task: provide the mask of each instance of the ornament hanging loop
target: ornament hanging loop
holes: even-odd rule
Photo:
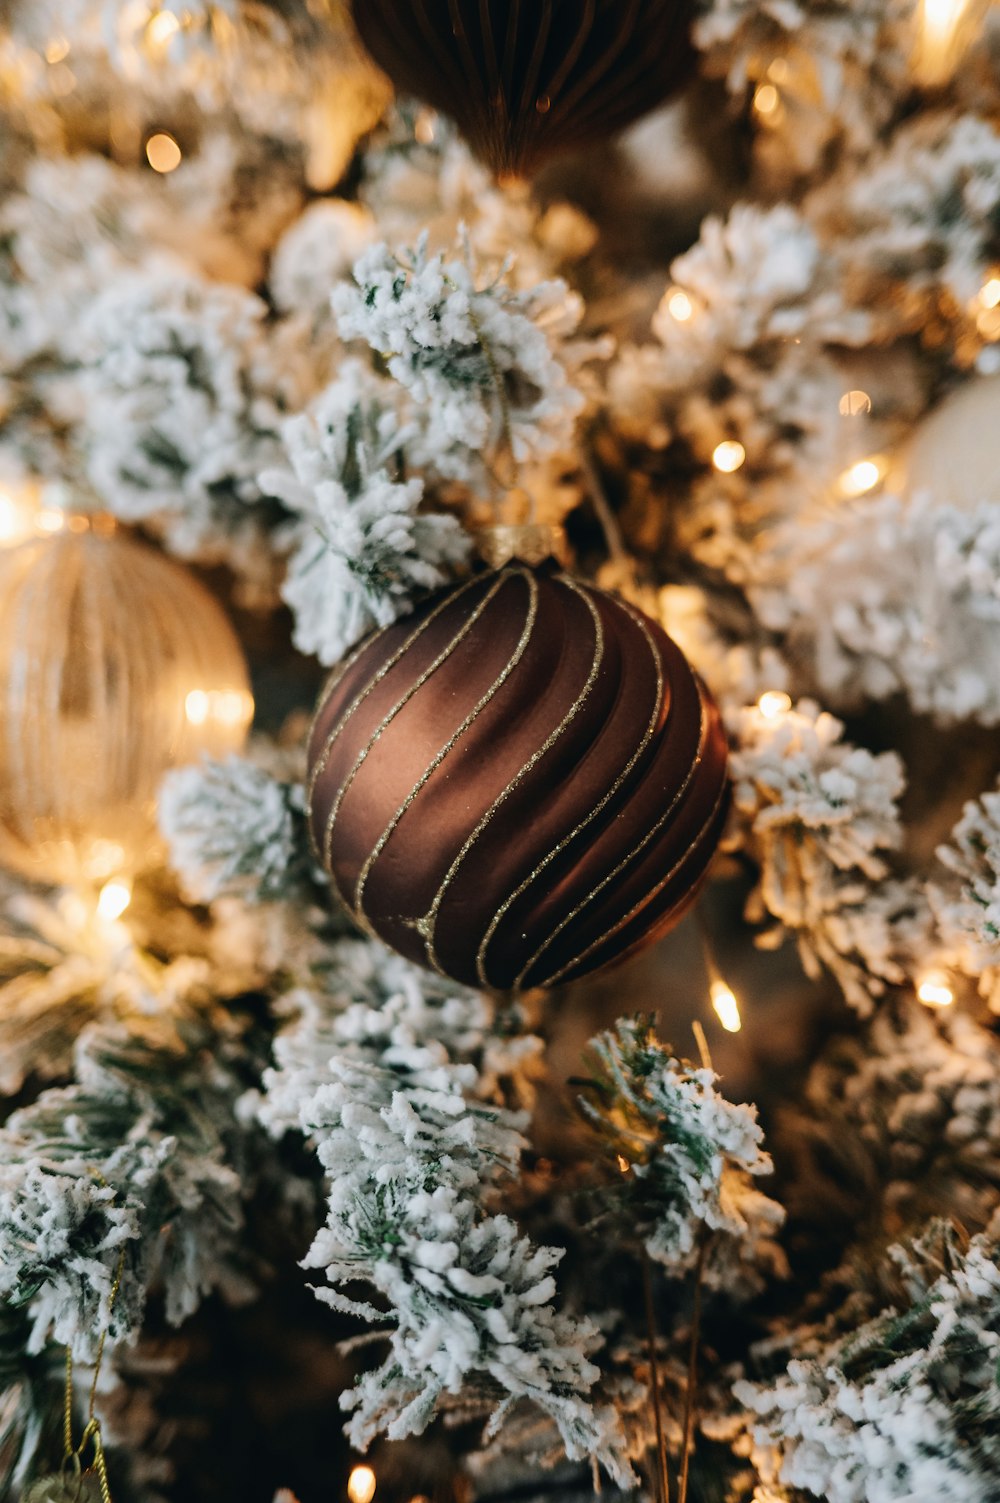
[[[570,567],[571,555],[568,540],[563,529],[559,526],[534,523],[520,524],[497,524],[477,529],[474,535],[476,550],[480,558],[492,569],[500,569],[512,562],[519,562],[536,568],[550,559],[565,567]]]

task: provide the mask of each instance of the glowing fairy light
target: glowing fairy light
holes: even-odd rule
[[[863,416],[869,414],[872,410],[872,399],[868,393],[860,389],[853,389],[843,394],[839,403],[839,410],[842,416]]]
[[[435,112],[424,109],[417,115],[414,125],[414,136],[417,142],[422,145],[432,145],[436,139],[437,119]]]
[[[943,84],[950,78],[965,49],[975,32],[980,4],[967,0],[922,0],[919,11],[915,69],[918,80],[925,85],[936,86]]]
[[[44,55],[46,62],[51,66],[58,64],[66,58],[70,50],[70,43],[65,37],[60,35],[52,39],[45,48]]]
[[[918,983],[917,996],[921,1003],[930,1008],[943,1008],[953,1005],[955,998],[948,975],[943,971],[935,970],[927,973]]]
[[[763,693],[758,702],[758,710],[766,720],[775,721],[792,709],[792,699],[786,692],[773,690]]]
[[[978,302],[984,310],[991,310],[1000,306],[1000,277],[991,277],[980,290],[978,296]]]
[[[737,440],[727,440],[720,443],[713,452],[712,462],[717,471],[728,474],[738,471],[746,461],[746,451],[743,445]]]
[[[723,1028],[729,1033],[738,1033],[742,1028],[742,1020],[738,1000],[729,985],[719,977],[711,981],[710,994],[712,1006]]]
[[[168,174],[172,172],[181,164],[182,152],[176,140],[166,132],[157,132],[149,137],[145,146],[145,153],[150,166],[159,174]]]
[[[866,494],[875,488],[881,481],[886,469],[885,463],[877,457],[871,457],[856,462],[843,472],[839,480],[839,490],[844,497],[856,498]]]
[[[375,1495],[377,1485],[376,1476],[372,1468],[366,1465],[361,1465],[353,1468],[348,1479],[347,1490],[350,1503],[371,1503]]]
[[[98,897],[97,910],[99,917],[107,921],[114,921],[121,917],[130,905],[132,897],[132,891],[129,883],[121,879],[112,879],[104,884]]]
[[[160,10],[150,18],[145,31],[145,39],[152,48],[161,50],[165,49],[181,27],[181,22],[177,15],[168,10]]]
[[[689,294],[680,288],[676,287],[668,290],[663,300],[663,305],[670,316],[678,322],[684,323],[690,320],[694,313],[694,305]]]
[[[780,107],[780,98],[778,90],[773,83],[768,82],[760,85],[755,92],[753,102],[755,111],[765,119],[774,116]]]

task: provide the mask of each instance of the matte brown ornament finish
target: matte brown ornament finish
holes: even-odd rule
[[[554,985],[615,963],[661,938],[690,906],[720,838],[727,811],[726,744],[717,709],[678,648],[654,622],[617,598],[554,571],[511,565],[429,599],[416,613],[369,639],[334,673],[318,708],[310,744],[310,814],[314,843],[341,899],[359,924],[408,958],[464,983],[496,990]]]
[[[399,90],[422,99],[453,118],[476,152],[501,176],[527,174],[548,157],[599,142],[659,104],[694,72],[694,54],[688,35],[692,9],[690,0],[353,0],[353,16],[365,45]]]

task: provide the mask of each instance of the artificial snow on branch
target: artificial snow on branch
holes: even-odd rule
[[[747,707],[732,718],[737,744],[732,760],[736,817],[734,837],[760,869],[760,880],[748,911],[757,922],[769,913],[783,929],[795,934],[804,967],[814,978],[825,965],[837,979],[848,1002],[864,1014],[872,1009],[872,998],[907,980],[909,959],[929,930],[926,902],[917,884],[892,878],[888,858],[900,845],[902,832],[898,804],[904,786],[902,764],[894,753],[873,754],[843,741],[843,724],[805,700],[796,707],[771,717],[758,707]]]
[[[770,1384],[736,1383],[735,1394],[756,1416],[753,1429],[765,1478],[771,1470],[770,1457],[777,1457],[777,1480],[833,1503],[907,1503],[916,1498],[978,1503],[992,1495],[1000,1461],[1000,1387],[996,1381],[1000,1347],[1000,1224],[996,1223],[966,1246],[947,1223],[934,1223],[914,1245],[890,1250],[906,1291],[898,1305],[843,1336],[803,1335],[786,1373]]]
[[[506,266],[495,280],[481,284],[467,244],[463,242],[463,258],[447,260],[443,253],[431,255],[424,235],[414,249],[395,256],[384,243],[373,248],[355,266],[354,285],[344,284],[334,291],[333,302],[343,338],[365,340],[386,362],[390,372],[423,410],[422,449],[440,474],[466,480],[486,463],[486,474],[536,460],[569,441],[584,399],[570,383],[558,354],[558,340],[574,332],[582,315],[582,302],[559,280],[517,292],[505,283]]]
[[[244,758],[232,756],[224,761],[206,760],[199,765],[177,769],[167,775],[161,786],[158,805],[160,825],[169,847],[171,861],[192,901],[209,903],[224,895],[252,902],[284,896],[307,860],[307,838],[304,826],[304,791],[299,784],[282,782]]]
[[[605,1194],[608,1214],[619,1233],[640,1238],[649,1257],[677,1277],[696,1265],[704,1249],[707,1284],[732,1291],[759,1288],[761,1269],[781,1269],[784,1259],[773,1238],[785,1219],[782,1207],[754,1187],[753,1178],[773,1172],[770,1157],[761,1149],[763,1134],[752,1107],[730,1103],[718,1091],[713,1071],[682,1064],[657,1040],[651,1018],[622,1019],[614,1030],[598,1035],[589,1045],[587,1061],[591,1068],[580,1107],[598,1131],[618,1175]]]
[[[376,377],[357,361],[349,361],[307,413],[286,423],[283,435],[293,470],[270,469],[260,483],[299,519],[283,534],[291,555],[282,594],[296,616],[295,645],[330,666],[373,627],[386,626],[411,609],[421,593],[444,584],[468,558],[471,543],[456,517],[420,511],[425,486],[419,477],[406,478],[405,464],[416,430],[403,421],[399,396],[392,383]]]
[[[277,1069],[267,1073],[260,1117],[275,1133],[297,1127],[311,1141],[329,1177],[328,1218],[306,1259],[306,1266],[325,1270],[332,1287],[317,1289],[319,1299],[385,1327],[390,1351],[382,1365],[364,1372],[342,1402],[353,1415],[347,1433],[362,1450],[381,1432],[395,1439],[422,1432],[442,1406],[477,1404],[496,1430],[511,1405],[529,1399],[555,1419],[570,1457],[590,1456],[623,1481],[630,1473],[611,1410],[594,1410],[587,1397],[599,1374],[590,1357],[601,1341],[594,1325],[558,1311],[553,1273],[563,1250],[533,1245],[508,1217],[488,1210],[491,1193],[517,1172],[525,1118],[497,1103],[497,1083],[521,1070],[538,1048],[531,1038],[502,1043],[493,1035],[493,1006],[483,997],[431,979],[377,945],[346,941],[336,948],[325,994],[300,997],[301,1016],[276,1041]],[[374,1303],[360,1303],[342,1290],[367,1283]]]

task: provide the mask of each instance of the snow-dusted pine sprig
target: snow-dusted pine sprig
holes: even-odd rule
[[[760,1468],[784,1484],[807,1491],[830,1503],[908,1503],[915,1499],[948,1499],[950,1503],[992,1503],[1000,1461],[1000,1223],[964,1245],[948,1223],[934,1223],[917,1244],[890,1250],[906,1289],[898,1304],[847,1335],[828,1337],[804,1331],[788,1342],[798,1354],[778,1378],[766,1383],[737,1382],[735,1396],[757,1416],[753,1428]]]
[[[813,1226],[823,1238],[828,1259],[839,1258],[836,1271],[825,1280],[823,1308],[848,1290],[874,1312],[891,1296],[884,1254],[886,1224],[891,1224],[898,1237],[914,1235],[934,1216],[948,1217],[975,1233],[985,1229],[1000,1199],[1000,1039],[960,1009],[928,1009],[909,996],[879,1009],[862,1031],[830,1040],[810,1072],[802,1098],[782,1105],[773,1138],[790,1171],[786,1181],[786,1201],[796,1226]]]
[[[772,1172],[771,1158],[761,1149],[763,1134],[752,1107],[730,1103],[720,1094],[713,1071],[684,1064],[657,1040],[651,1018],[638,1017],[619,1021],[615,1030],[599,1034],[589,1045],[587,1060],[590,1069],[580,1107],[597,1130],[617,1173],[605,1195],[612,1224],[642,1241],[648,1256],[676,1277],[695,1266],[704,1250],[706,1283],[735,1292],[759,1287],[761,1267],[780,1267],[783,1259],[773,1239],[785,1219],[782,1207],[754,1187],[752,1178]]]
[[[903,692],[915,710],[945,722],[974,718],[989,726],[1000,721],[1000,509],[994,501],[972,497],[967,508],[949,505],[916,488],[912,496],[886,495],[805,513],[775,529],[762,553],[759,583],[751,589],[755,606],[766,627],[786,634],[792,653],[812,659],[819,686],[835,705],[855,706],[865,697],[881,699]]]
[[[188,1317],[211,1289],[241,1298],[248,1290],[241,1249],[244,1185],[238,1165],[239,1133],[234,1120],[235,1103],[248,1083],[247,1072],[233,1063],[236,1055],[204,1018],[88,1027],[77,1043],[74,1084],[43,1093],[34,1103],[15,1112],[0,1131],[0,1302],[25,1312],[30,1324],[28,1352],[40,1352],[50,1340],[70,1347],[78,1359],[90,1361],[105,1327],[111,1344],[136,1338],[151,1285],[162,1288],[168,1319],[176,1323]],[[121,1260],[121,1290],[112,1297]]]
[[[300,783],[282,781],[247,759],[233,755],[224,761],[210,760],[170,772],[161,783],[158,804],[160,826],[168,844],[172,866],[182,880],[186,894],[197,902],[211,902],[224,895],[252,903],[286,895],[308,868],[308,841],[304,822],[305,794]]]
[[[466,482],[486,464],[486,474],[509,486],[514,467],[539,459],[568,442],[584,399],[569,381],[557,348],[561,338],[574,333],[582,313],[581,301],[560,281],[545,282],[527,291],[515,291],[505,281],[506,265],[493,281],[482,283],[463,235],[460,256],[430,255],[426,235],[414,249],[395,255],[382,243],[358,260],[353,285],[343,284],[334,291],[333,302],[343,338],[365,340],[387,363],[390,374],[408,391],[421,411],[420,451],[437,472]]]
[[[443,585],[469,556],[469,540],[456,518],[420,510],[425,486],[419,477],[406,478],[404,462],[416,430],[403,420],[398,390],[356,361],[348,361],[309,412],[286,423],[283,435],[292,470],[272,468],[263,474],[261,484],[299,519],[285,534],[291,556],[282,593],[296,618],[295,645],[331,665],[371,628],[387,625],[410,609],[421,592]]]
[[[497,1085],[536,1053],[536,1041],[497,1039],[492,1004],[480,995],[438,982],[372,944],[345,942],[336,948],[325,994],[300,998],[300,1017],[276,1042],[277,1069],[267,1074],[260,1118],[275,1132],[297,1127],[312,1142],[329,1178],[329,1215],[305,1262],[325,1271],[332,1287],[316,1291],[323,1301],[385,1327],[391,1350],[381,1366],[364,1372],[342,1404],[354,1414],[347,1431],[354,1445],[364,1449],[379,1432],[398,1439],[422,1431],[439,1410],[457,1402],[491,1415],[491,1434],[518,1400],[532,1401],[556,1420],[568,1455],[595,1459],[622,1480],[629,1474],[612,1410],[595,1410],[586,1397],[599,1375],[589,1356],[601,1342],[594,1325],[558,1312],[553,1274],[563,1250],[533,1245],[506,1216],[488,1210],[490,1192],[502,1178],[517,1174],[523,1118],[497,1102]],[[374,1301],[360,1303],[343,1290],[367,1284]]]
[[[121,519],[153,527],[177,555],[205,562],[225,561],[248,578],[266,581],[273,567],[267,525],[276,519],[268,513],[258,481],[259,473],[279,457],[282,408],[277,370],[273,369],[263,331],[266,306],[245,290],[162,269],[134,274],[109,285],[95,301],[80,329],[84,366],[79,378],[88,476],[103,505]]]
[[[966,974],[978,980],[980,993],[987,998],[993,1011],[1000,1011],[1000,790],[985,793],[980,800],[968,802],[948,844],[938,849],[938,858],[948,870],[951,881],[930,883],[929,892],[940,936],[952,962]]]
[[[736,839],[760,869],[760,882],[748,910],[755,921],[770,915],[785,930],[796,936],[803,965],[813,978],[824,965],[836,977],[848,1002],[862,1013],[870,1011],[873,997],[907,980],[909,961],[926,935],[929,916],[918,884],[892,878],[886,857],[900,846],[902,831],[898,803],[904,787],[902,765],[895,753],[874,754],[843,741],[843,724],[806,700],[793,709],[771,716],[752,706],[731,717],[736,743],[732,764],[735,783]]]

